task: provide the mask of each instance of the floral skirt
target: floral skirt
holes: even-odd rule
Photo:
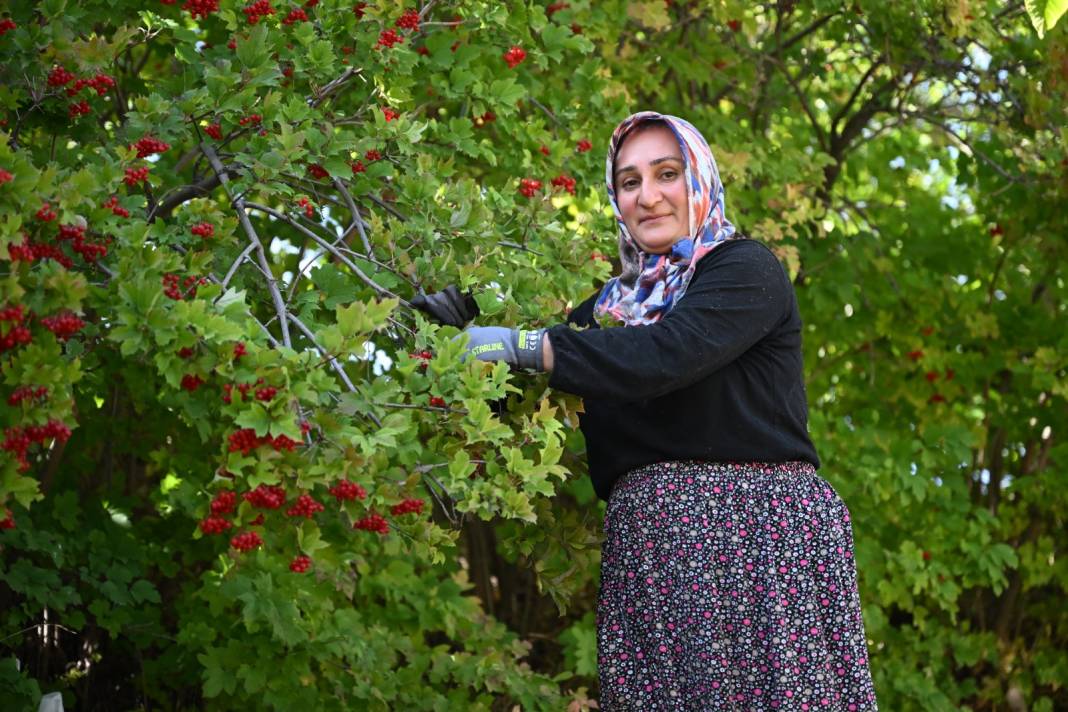
[[[600,702],[602,710],[734,710],[869,711],[877,709],[858,594],[850,517],[845,504],[809,463],[720,463],[688,461],[659,463],[630,471],[617,482],[607,505],[597,617]]]

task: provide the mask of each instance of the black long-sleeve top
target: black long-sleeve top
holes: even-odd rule
[[[592,327],[580,332],[563,323],[547,330],[555,358],[549,386],[584,397],[584,411],[579,423],[586,440],[589,471],[597,495],[607,502],[615,482],[628,471],[647,464],[675,460],[786,462],[800,459],[819,467],[819,458],[807,432],[807,404],[801,350],[801,321],[793,287],[780,262],[766,246],[750,239],[736,239],[718,246],[701,260],[682,299],[657,323],[645,326],[600,328],[592,316],[597,292],[569,314],[567,323]]]

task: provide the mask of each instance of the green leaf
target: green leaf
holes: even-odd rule
[[[1047,32],[1052,29],[1068,9],[1068,0],[1025,0],[1024,4],[1033,26],[1040,38]]]

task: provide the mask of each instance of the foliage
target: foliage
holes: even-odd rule
[[[576,398],[547,389],[547,379],[459,358],[463,343],[407,308],[412,295],[453,283],[476,290],[484,324],[551,325],[611,274],[615,240],[602,184],[603,147],[616,120],[646,106],[688,117],[709,136],[727,187],[728,212],[742,230],[772,246],[791,270],[805,320],[812,433],[831,481],[853,511],[861,589],[878,694],[884,709],[1052,709],[1064,705],[1066,572],[1056,532],[1064,530],[1065,335],[1064,200],[1068,185],[1065,122],[1068,40],[1049,2],[1039,37],[1023,3],[653,2],[494,3],[308,2],[301,6],[206,0],[167,3],[50,0],[10,6],[1,38],[0,335],[3,383],[0,505],[10,510],[2,546],[0,699],[6,708],[56,689],[84,709],[319,708],[326,699],[357,709],[583,709],[596,694],[594,618],[600,509],[585,478]]]

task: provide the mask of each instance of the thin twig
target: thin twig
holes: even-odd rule
[[[373,252],[363,225],[363,221],[354,200],[342,181],[334,176],[333,183],[335,187],[341,195],[348,208],[354,224],[359,234],[366,254],[371,255]],[[345,231],[346,235],[351,228]]]
[[[240,254],[234,261],[221,282],[224,293],[229,282],[242,262],[246,259],[249,253],[255,248],[255,244],[250,243]]]
[[[248,238],[255,246],[257,260],[266,277],[266,282],[274,304],[282,333],[283,344],[287,348],[291,348],[291,340],[286,316],[287,311],[277,284],[270,269],[263,246],[248,216],[245,201],[241,197],[234,198],[230,190],[228,177],[226,171],[212,147],[202,142],[201,147],[209,161],[213,170],[219,177],[224,188],[230,196],[237,211],[240,222]]]

